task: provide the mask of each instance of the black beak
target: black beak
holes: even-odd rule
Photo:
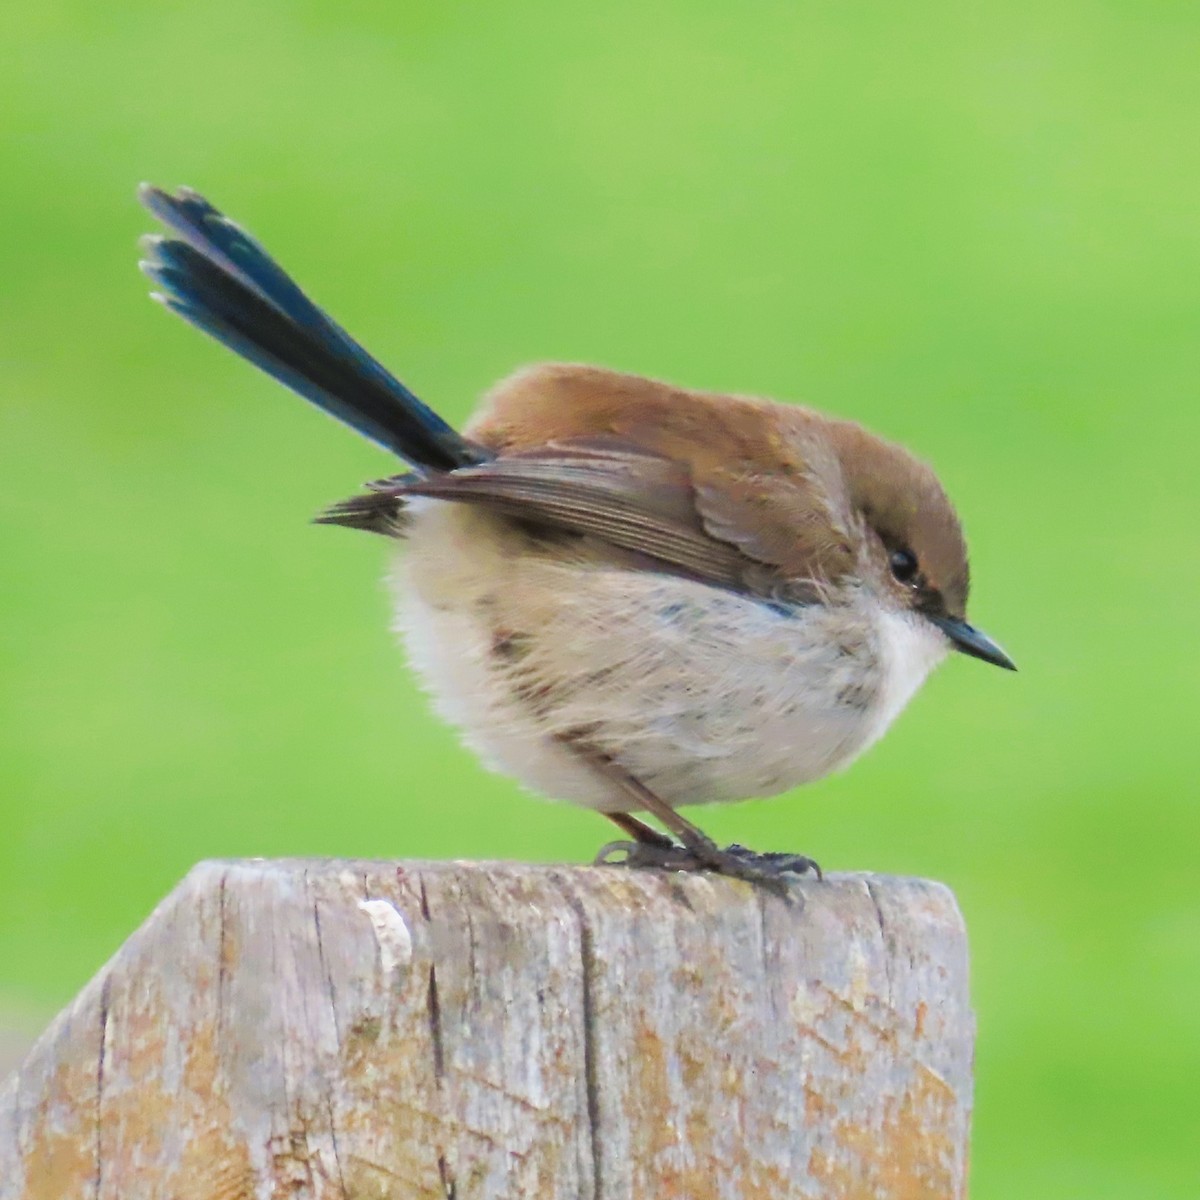
[[[1000,647],[982,632],[972,627],[966,621],[946,616],[931,616],[928,618],[949,637],[957,650],[1008,670],[1017,671],[1016,666]]]

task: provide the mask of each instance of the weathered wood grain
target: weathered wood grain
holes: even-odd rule
[[[964,930],[951,893],[939,884],[853,875],[794,885],[790,902],[735,881],[587,868],[502,864],[251,861],[201,863],[42,1036],[20,1070],[0,1088],[0,1200],[384,1200],[732,1200],[806,1198],[935,1198],[964,1196],[973,1042]]]

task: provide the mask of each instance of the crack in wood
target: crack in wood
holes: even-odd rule
[[[581,1002],[583,1033],[583,1063],[587,1116],[593,1172],[593,1200],[602,1200],[604,1193],[603,1142],[601,1131],[600,1091],[596,1041],[596,1018],[593,993],[593,975],[596,969],[593,932],[590,920],[582,901],[565,881],[556,876],[556,881],[578,921],[581,965]]]
[[[427,1020],[430,1035],[435,1079],[440,1088],[443,1084],[445,1073],[445,1048],[440,999],[437,980],[436,965],[431,959],[428,970],[428,981],[426,1002]],[[418,884],[420,900],[420,910],[427,925],[432,923],[431,909],[426,884],[423,875],[418,875]],[[473,950],[471,960],[473,965]]]
[[[443,1191],[447,1200],[456,1200],[457,1194],[456,1182],[449,1174],[445,1154],[438,1154],[438,1169]]]
[[[891,951],[884,917],[878,896],[873,882],[867,878],[865,885],[868,897],[874,909],[879,927],[885,976],[887,984],[887,1002],[889,1007],[893,1006],[894,987],[892,976]]]
[[[226,895],[228,872],[224,870],[220,876],[218,886],[218,952],[216,1006],[216,1038],[220,1045],[225,1010],[228,978],[227,947],[227,899]]]
[[[326,986],[331,1017],[337,1046],[340,1052],[342,1045],[342,1036],[339,1023],[336,987],[325,955],[324,942],[319,909],[317,900],[314,896],[311,902],[319,964]],[[305,878],[306,889],[309,882],[306,873]]]
[[[432,1047],[435,1077],[440,1085],[444,1079],[445,1071],[445,1062],[441,1013],[435,964],[431,962],[428,970],[427,1015]]]
[[[105,1059],[108,1046],[108,1028],[110,1007],[111,975],[106,975],[101,990],[99,1010],[99,1040],[96,1076],[96,1093],[95,1164],[94,1187],[97,1200],[100,1198],[103,1182],[104,1155],[103,1150],[103,1100],[105,1076]]]
[[[342,1038],[338,1015],[337,993],[331,970],[326,958],[318,899],[312,893],[308,870],[304,874],[305,889],[312,897],[312,911],[320,969],[326,981],[331,1020],[339,1053],[342,1048]],[[347,1200],[348,1194],[342,1168],[334,1115],[332,1086],[329,1086],[325,1096],[331,1147],[340,1190],[343,1200]]]

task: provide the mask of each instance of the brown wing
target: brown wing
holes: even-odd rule
[[[404,497],[404,484],[421,477],[411,471],[365,484],[369,491],[331,505],[313,519],[315,524],[327,524],[359,529],[394,538],[403,538],[407,535],[408,519]]]
[[[600,439],[552,445],[538,450],[503,456],[485,464],[403,482],[402,494],[484,505],[510,516],[597,537],[624,549],[642,554],[708,582],[731,587],[745,586],[750,563],[736,546],[708,534],[696,509],[688,467],[661,457]]]
[[[802,599],[851,568],[841,467],[822,428],[827,420],[810,411],[761,400],[688,391],[637,377],[584,367],[550,366],[525,370],[498,388],[470,433],[498,456],[491,461],[430,476],[403,476],[372,485],[372,494],[345,501],[320,519],[400,535],[404,497],[421,496],[484,505],[520,519],[594,536],[711,583],[759,594],[785,594]]]
[[[851,543],[852,506],[830,431],[841,424],[807,409],[756,398],[692,391],[641,377],[586,366],[548,364],[524,369],[496,387],[469,432],[503,458],[528,452],[553,439],[566,443],[609,439],[644,455],[659,457],[679,466],[688,486],[682,489],[689,528],[699,527],[710,540],[740,550],[743,566],[755,565],[758,575],[800,586],[836,579],[855,569]]]

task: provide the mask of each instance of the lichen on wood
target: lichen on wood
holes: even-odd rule
[[[251,861],[201,863],[41,1037],[19,1071],[0,1087],[0,1200],[248,1200],[284,1196],[298,1200],[726,1200],[947,1198],[965,1195],[973,1023],[968,1001],[965,933],[952,896],[941,884],[853,875],[793,884],[789,900],[733,880],[608,869],[482,863]]]

